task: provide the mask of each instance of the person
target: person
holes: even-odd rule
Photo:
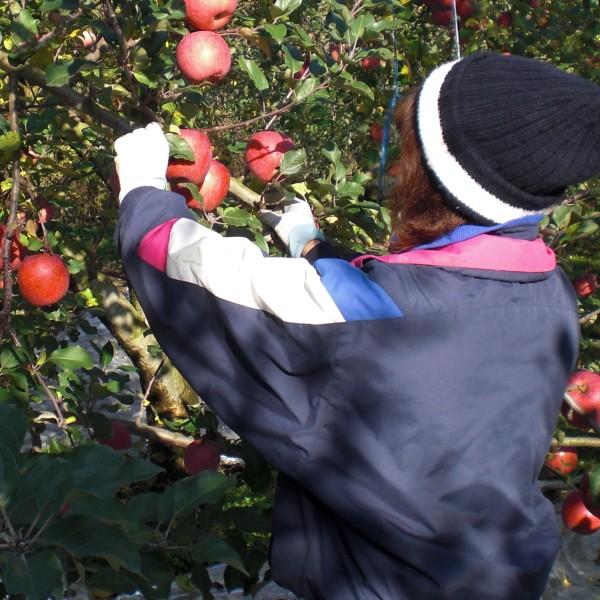
[[[533,58],[480,53],[438,67],[400,105],[396,114],[402,150],[401,173],[391,201],[394,235],[391,253],[342,259],[315,226],[309,206],[298,198],[280,215],[264,215],[288,248],[290,257],[267,257],[247,238],[221,236],[195,221],[181,196],[164,190],[169,148],[156,123],[118,139],[115,145],[122,200],[117,235],[124,268],[160,345],[204,401],[237,433],[257,448],[279,473],[274,506],[270,563],[274,580],[306,600],[539,600],[560,544],[553,505],[542,494],[536,482],[551,440],[565,386],[578,354],[579,332],[574,293],[550,248],[538,237],[542,215],[559,202],[568,186],[600,173],[600,87]]]

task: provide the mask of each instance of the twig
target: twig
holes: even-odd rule
[[[142,104],[139,97],[137,86],[137,82],[131,71],[129,64],[129,48],[123,32],[120,26],[111,0],[103,0],[104,6],[111,26],[117,37],[121,51],[122,65],[124,72],[128,82],[128,87],[131,94],[133,102],[138,110],[146,117],[153,121],[158,121],[157,117],[152,110]]]
[[[555,438],[552,440],[551,447],[563,446],[574,447],[581,447],[600,448],[600,438],[595,437],[583,436],[577,437],[566,437],[561,441]]]
[[[328,81],[320,84],[312,91],[301,99],[292,102],[280,108],[240,122],[217,126],[204,129],[206,133],[229,130],[233,129],[246,127],[262,120],[268,119],[274,116],[279,115],[288,111],[292,108],[304,102],[309,97],[313,95],[317,92],[328,87],[329,83]]]
[[[0,314],[0,341],[3,339],[10,322],[10,316],[12,304],[12,277],[10,261],[10,254],[13,237],[15,233],[17,224],[16,217],[18,203],[20,192],[20,180],[19,153],[17,152],[12,164],[12,170],[11,193],[9,211],[2,247],[2,273],[4,292],[3,305]],[[9,74],[9,118],[11,131],[19,136],[18,113],[17,103],[18,99],[18,74]]]
[[[148,399],[152,389],[154,383],[157,377],[165,362],[165,358],[163,357],[156,370],[149,382],[143,397],[142,397],[138,413],[135,419],[136,425],[142,425],[142,416],[144,411],[144,407]]]
[[[39,372],[32,366],[30,370],[31,373],[41,386],[52,404],[55,411],[56,418],[58,427],[62,429],[65,425],[65,421],[60,406],[60,402],[56,396],[48,386]],[[16,347],[22,348],[22,344],[16,334],[11,329],[10,334]]]
[[[597,316],[600,315],[600,309],[597,309],[585,315],[579,319],[579,324],[583,324]]]
[[[190,437],[158,427],[132,421],[121,419],[110,419],[113,421],[117,421],[123,424],[131,433],[148,439],[152,441],[160,442],[172,446],[185,448],[194,441],[194,437]]]

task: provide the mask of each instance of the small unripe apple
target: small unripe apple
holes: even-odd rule
[[[98,438],[99,443],[110,447],[116,450],[122,450],[130,448],[132,444],[131,435],[125,424],[119,421],[111,420],[111,435],[107,438]]]
[[[381,60],[378,56],[370,55],[371,56],[364,57],[361,61],[361,67],[365,70],[374,70],[378,69],[381,65]]]
[[[508,28],[512,26],[513,20],[512,13],[509,11],[504,11],[497,17],[497,26],[504,28]]]
[[[52,254],[38,254],[25,257],[19,270],[17,281],[20,293],[24,300],[35,306],[49,306],[59,301],[66,295],[69,285],[69,273],[67,267],[59,256]]]
[[[578,461],[578,453],[576,448],[567,446],[558,446],[551,449],[547,456],[544,464],[552,470],[562,475],[566,475],[572,472],[576,469]]]
[[[184,77],[193,83],[200,83],[204,81],[217,82],[228,74],[231,67],[231,52],[227,44],[220,35],[211,31],[197,31],[185,35],[179,43],[176,49],[176,62]]]
[[[214,31],[222,28],[230,21],[237,6],[237,0],[184,0],[185,4],[186,20],[187,25],[192,29],[199,30],[209,30]]]
[[[211,161],[209,169],[198,191],[202,196],[202,204],[194,199],[190,191],[186,187],[175,186],[174,191],[183,195],[186,199],[188,207],[197,210],[203,210],[207,212],[212,212],[221,204],[227,195],[230,182],[230,173],[226,166],[214,159]]]
[[[595,274],[590,273],[586,273],[574,279],[572,283],[578,296],[584,298],[594,293],[599,287],[598,280]]]
[[[569,529],[579,534],[586,535],[591,535],[600,529],[600,518],[594,515],[585,505],[581,491],[572,491],[564,501],[562,507],[561,512],[564,524]]]
[[[275,176],[285,153],[294,148],[292,140],[287,136],[276,131],[264,130],[256,133],[252,135],[248,142],[245,153],[245,161],[251,173],[261,181],[266,183],[272,180]]]
[[[569,400],[566,401],[581,415],[584,415],[593,422],[600,424],[600,376],[593,371],[582,370],[572,374],[568,381],[566,390]]]
[[[180,136],[184,138],[191,147],[194,157],[194,161],[190,161],[177,158],[170,158],[166,174],[168,181],[173,183],[190,182],[196,184],[201,184],[209,169],[212,156],[212,145],[208,136],[200,130],[194,129],[180,129]]]
[[[220,452],[218,446],[214,441],[208,440],[195,440],[187,446],[184,452],[184,465],[186,470],[191,476],[206,470],[217,470],[220,464]]]

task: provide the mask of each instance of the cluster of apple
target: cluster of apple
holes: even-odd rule
[[[433,23],[440,26],[447,26],[451,24],[453,17],[452,13],[454,0],[425,0],[425,3],[431,11]],[[465,20],[472,16],[475,12],[473,0],[456,0],[456,11],[461,20]]]
[[[586,431],[600,426],[600,375],[591,371],[583,370],[575,373],[569,379],[561,412],[565,419],[574,426]],[[600,505],[594,504],[590,489],[589,478],[586,473],[582,480],[581,489],[572,491],[565,500],[562,507],[562,515],[565,526],[577,533],[585,535],[594,533],[600,529]],[[547,455],[545,465],[558,474],[565,476],[571,473],[576,469],[578,462],[578,453],[576,447],[564,446],[556,446]]]
[[[227,75],[231,67],[231,52],[223,37],[215,32],[225,26],[230,20],[237,6],[237,0],[185,0],[186,23],[192,31],[183,36],[176,49],[176,59],[178,67],[186,79],[193,83],[200,83],[205,81],[216,82]]]

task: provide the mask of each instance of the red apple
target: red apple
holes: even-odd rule
[[[577,533],[584,535],[589,535],[594,533],[600,529],[600,518],[594,515],[586,506],[583,501],[583,497],[581,491],[572,491],[563,502],[562,513],[563,522],[567,528]]]
[[[565,400],[579,415],[584,415],[593,422],[600,424],[600,375],[593,372],[584,370],[576,372],[570,376],[567,384]]]
[[[452,12],[448,10],[436,10],[432,12],[432,21],[435,25],[442,26],[449,26],[452,21]]]
[[[230,21],[237,6],[237,0],[184,0],[186,12],[186,23],[191,29],[200,30],[207,30],[214,31],[222,28]]]
[[[194,199],[189,190],[184,187],[176,186],[174,191],[183,195],[186,199],[188,207],[198,210],[203,210],[207,212],[214,211],[224,200],[228,192],[230,181],[230,173],[226,166],[218,161],[213,159],[210,164],[209,170],[202,184],[199,188],[199,191],[202,196],[203,202],[201,203]]]
[[[287,136],[275,131],[266,130],[260,131],[252,135],[248,142],[245,153],[245,161],[251,173],[260,180],[265,183],[271,181],[276,174],[285,153],[294,148],[292,140]]]
[[[470,0],[463,0],[457,3],[457,13],[461,18],[461,19],[465,20],[473,16],[474,12],[474,8]]]
[[[23,260],[27,253],[26,249],[20,242],[17,235],[14,235],[11,242],[10,249],[10,266],[11,270],[16,271],[20,268]],[[0,223],[0,271],[3,266],[2,247],[7,225]],[[2,279],[1,274],[0,279]]]
[[[576,427],[586,431],[591,428],[589,424],[583,416],[578,413],[564,400],[561,407],[561,413],[566,420],[571,424]]]
[[[370,136],[373,141],[377,143],[381,143],[383,141],[384,133],[383,127],[379,123],[373,122],[370,127]]]
[[[54,304],[59,301],[66,295],[69,285],[69,273],[67,267],[59,256],[52,254],[37,254],[25,257],[19,271],[17,281],[20,293],[24,300],[35,306],[46,306]]]
[[[209,169],[212,156],[212,146],[209,137],[202,131],[195,129],[181,129],[180,134],[188,143],[192,150],[194,157],[194,161],[190,161],[176,158],[170,158],[166,176],[171,183],[186,182],[201,184]]]
[[[365,70],[374,70],[378,69],[381,65],[381,60],[378,56],[370,55],[371,56],[364,57],[361,61],[361,67]]]
[[[111,435],[107,438],[99,438],[97,442],[110,447],[116,450],[122,450],[130,448],[132,443],[131,435],[125,424],[119,421],[111,420]]]
[[[512,22],[513,20],[511,11],[504,11],[497,17],[497,24],[499,27],[508,28],[512,26]]]
[[[179,68],[186,79],[193,83],[200,83],[204,81],[216,82],[226,76],[231,66],[231,53],[227,44],[220,35],[211,31],[198,31],[184,35],[176,49],[176,60]]]
[[[206,470],[217,470],[220,464],[220,454],[218,446],[215,441],[207,440],[195,440],[187,446],[184,452],[184,465],[187,472],[192,475],[199,473]]]
[[[341,48],[340,44],[336,43],[331,43],[329,46],[329,52],[332,60],[337,63],[340,59]]]
[[[572,283],[578,296],[584,298],[592,294],[597,290],[599,286],[597,278],[595,274],[590,273],[586,273],[574,279]]]
[[[576,448],[565,446],[557,446],[549,451],[544,464],[552,470],[562,475],[566,475],[572,472],[576,469],[578,460],[578,453]]]

